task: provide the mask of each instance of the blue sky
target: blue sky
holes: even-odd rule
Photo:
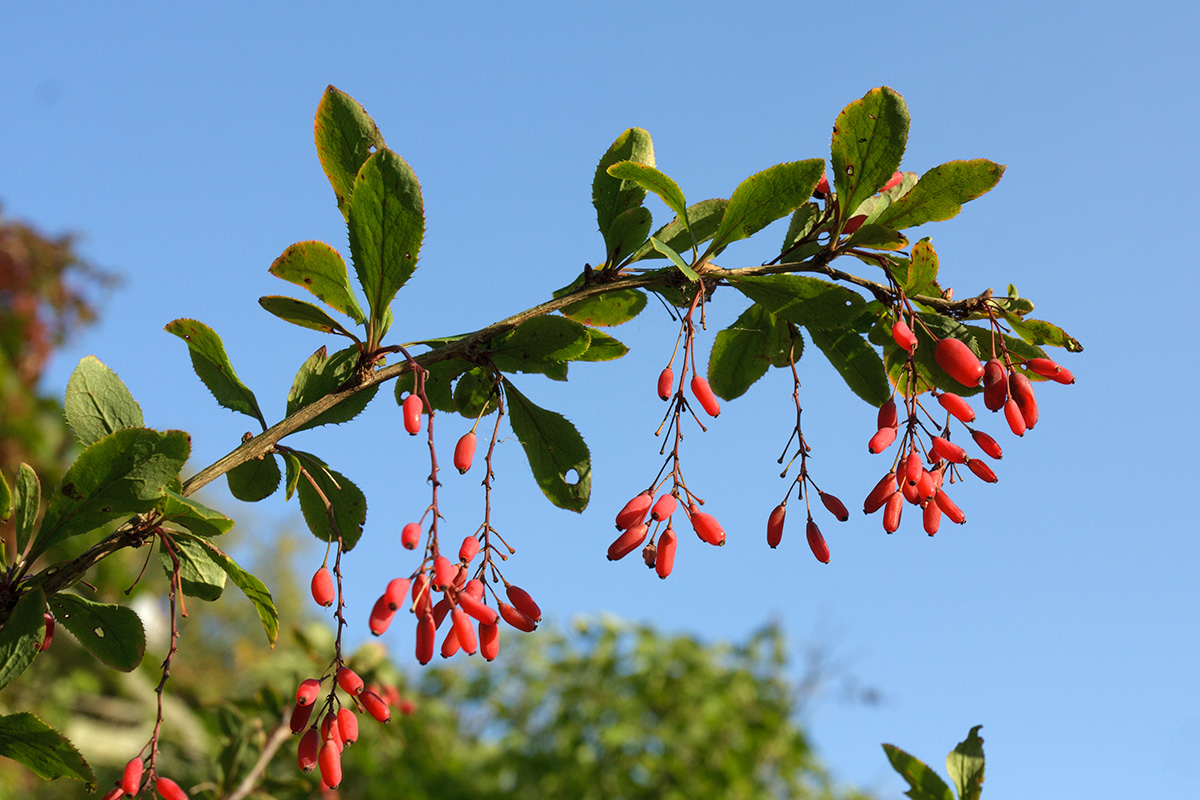
[[[1001,185],[951,221],[925,227],[959,296],[1012,283],[1087,347],[1065,360],[1079,384],[1040,388],[1041,423],[1019,442],[993,417],[984,426],[1006,445],[996,487],[969,483],[954,494],[969,522],[929,540],[911,518],[891,537],[854,509],[887,466],[865,452],[875,417],[816,356],[802,362],[804,418],[820,481],[853,509],[849,524],[822,523],[834,557],[827,567],[813,561],[795,518],[777,552],[765,546],[765,518],[785,490],[775,460],[789,431],[791,381],[772,373],[686,444],[685,474],[730,534],[719,552],[684,536],[671,580],[661,582],[635,563],[605,561],[615,511],[658,471],[654,382],[675,341],[672,322],[655,310],[612,332],[633,348],[620,363],[574,366],[568,385],[523,376],[523,392],[574,420],[592,448],[595,486],[589,511],[577,517],[542,500],[512,439],[498,453],[497,528],[520,549],[505,571],[558,619],[607,612],[713,638],[739,638],[769,619],[785,626],[796,654],[824,642],[850,675],[883,693],[881,706],[844,705],[830,696],[805,714],[822,756],[841,778],[898,798],[903,790],[878,746],[892,741],[941,769],[945,751],[982,722],[991,797],[1176,797],[1200,746],[1197,568],[1195,387],[1190,347],[1192,247],[1169,245],[1197,186],[1194,11],[1182,3],[1011,3],[984,9],[949,3],[828,5],[610,2],[604,6],[463,4],[446,13],[429,4],[207,4],[204,11],[139,4],[116,10],[52,2],[9,8],[0,31],[0,199],[5,213],[52,232],[79,231],[85,256],[126,278],[104,304],[102,322],[77,340],[51,370],[46,390],[60,392],[77,359],[91,352],[121,374],[154,427],[190,430],[196,470],[233,449],[249,421],[217,407],[193,375],[181,342],[161,330],[174,317],[197,317],[221,333],[239,373],[275,420],[297,367],[325,338],[275,321],[256,305],[258,296],[290,292],[266,269],[290,242],[319,238],[346,252],[344,226],[312,147],[312,114],[327,83],[360,100],[422,181],[428,223],[420,268],[396,301],[395,337],[413,339],[470,330],[541,301],[602,253],[589,191],[596,161],[619,132],[636,124],[653,134],[658,161],[691,198],[727,196],[743,177],[777,162],[828,156],[830,126],[842,107],[880,84],[902,92],[913,117],[905,169],[920,172],[949,159],[986,157],[1009,166]],[[363,487],[371,504],[364,542],[349,558],[350,602],[362,624],[382,584],[415,564],[398,546],[398,528],[427,503],[423,443],[402,433],[398,409],[383,396],[353,425],[307,433],[295,444],[317,452]],[[299,515],[278,497],[246,510],[217,486],[206,497],[262,536]],[[451,477],[444,500],[451,531],[474,531],[483,503],[474,479]],[[729,248],[722,266],[759,264],[778,244],[769,230],[762,241]],[[723,292],[712,306],[704,345],[745,306]],[[447,453],[466,423],[442,415],[439,432]],[[412,651],[410,629],[384,637],[402,660]]]

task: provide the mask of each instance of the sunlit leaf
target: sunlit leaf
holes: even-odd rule
[[[578,322],[588,325],[611,326],[620,325],[633,319],[645,308],[647,300],[645,293],[634,289],[627,289],[593,296],[564,307],[562,311],[563,315]]]
[[[226,574],[222,568],[212,560],[209,550],[201,545],[196,539],[186,534],[177,533],[170,536],[171,544],[171,552],[167,551],[160,541],[159,552],[160,561],[168,579],[174,574],[175,560],[179,561],[180,579],[184,595],[211,602],[219,599],[223,592],[226,580]]]
[[[143,427],[144,423],[141,409],[127,388],[114,372],[93,356],[87,356],[80,361],[68,382],[64,402],[64,411],[68,423],[81,443],[86,446],[119,429]]]
[[[234,583],[253,604],[259,616],[271,646],[273,649],[277,638],[279,626],[279,617],[270,592],[263,582],[253,575],[247,572],[211,542],[206,540],[196,540],[209,551],[214,562],[220,566]]]
[[[248,460],[231,469],[226,475],[228,486],[234,497],[245,502],[258,502],[272,495],[278,488],[281,477],[279,467],[273,454],[267,453],[260,458]]]
[[[801,161],[779,164],[750,176],[741,182],[730,198],[717,231],[708,250],[709,254],[718,252],[731,242],[748,237],[775,221],[788,215],[807,202],[824,171],[824,159],[810,159]]]
[[[199,321],[188,319],[177,319],[165,326],[165,330],[182,339],[187,343],[194,370],[222,407],[254,417],[266,428],[266,424],[253,392],[239,380],[227,355],[220,337],[210,328]]]
[[[883,748],[894,769],[906,780],[910,788],[905,794],[913,800],[955,800],[951,790],[938,775],[925,764],[901,749],[889,744],[883,744]]]
[[[812,328],[831,328],[851,322],[861,316],[866,304],[861,296],[845,287],[821,279],[794,275],[773,275],[741,278],[731,281],[733,286],[771,313],[797,325]]]
[[[959,800],[979,800],[984,780],[985,762],[982,738],[977,735],[982,725],[971,727],[967,738],[961,742],[948,754],[946,762],[948,773],[957,788]]]
[[[353,338],[349,332],[339,323],[318,307],[310,303],[284,296],[265,296],[259,298],[259,304],[267,311],[278,318],[295,325],[314,330]]]
[[[96,778],[91,768],[71,742],[30,712],[0,716],[0,755],[18,762],[43,779],[52,780],[63,777],[79,780],[95,786]]]
[[[812,341],[825,355],[852,391],[866,402],[877,407],[887,400],[891,393],[884,364],[877,351],[857,332],[849,330],[810,328],[809,333]]]
[[[31,663],[39,651],[45,632],[44,612],[46,607],[45,597],[41,589],[35,586],[26,591],[16,603],[9,617],[0,628],[0,691],[18,677]]]
[[[961,211],[962,204],[978,197],[991,190],[1002,177],[1005,167],[984,159],[953,161],[934,167],[921,176],[920,180],[910,192],[883,211],[876,221],[898,230],[918,226],[925,223],[950,219]]]
[[[677,253],[687,251],[693,247],[693,236],[697,247],[713,238],[720,224],[729,201],[725,199],[707,199],[688,206],[687,214],[690,230],[686,229],[678,216],[652,234],[654,238],[666,244]],[[665,258],[664,254],[653,247],[652,242],[648,240],[629,258],[630,262],[651,258]]]
[[[332,393],[344,388],[354,374],[359,362],[359,351],[356,345],[327,356],[325,347],[321,347],[310,356],[299,369],[288,394],[286,412],[289,416],[298,410]],[[328,424],[341,424],[354,418],[368,405],[378,391],[378,384],[353,394],[297,429],[301,431]]]
[[[40,482],[34,470],[23,462],[19,465],[15,478],[15,491],[13,496],[15,515],[14,526],[18,553],[24,552],[25,547],[35,532],[37,517],[40,511],[41,497],[41,489]]]
[[[675,181],[667,175],[653,166],[632,161],[622,161],[609,167],[607,172],[614,177],[633,181],[643,188],[656,194],[687,227],[687,206],[683,192]]]
[[[345,552],[353,549],[361,537],[367,509],[365,497],[359,488],[343,475],[331,469],[320,459],[309,453],[294,451],[300,461],[304,471],[297,483],[297,491],[302,512],[310,531],[321,541],[336,541],[340,533]]]
[[[306,289],[329,306],[353,319],[358,324],[364,323],[366,318],[353,294],[344,258],[332,247],[320,241],[304,241],[290,245],[272,264],[268,271],[274,275]]]
[[[609,232],[615,219],[624,212],[641,205],[646,194],[645,190],[632,181],[615,178],[607,173],[608,167],[618,162],[628,160],[651,166],[655,164],[652,140],[648,132],[640,128],[630,128],[617,137],[599,162],[593,182],[592,192],[593,204],[596,209],[599,229],[605,240],[608,251]]]
[[[86,650],[107,666],[128,673],[137,667],[145,654],[145,636],[141,620],[132,609],[124,606],[93,602],[73,594],[59,593],[49,598],[48,602],[57,622],[68,630]]]
[[[744,394],[752,384],[764,375],[778,352],[781,339],[778,330],[779,324],[773,315],[757,304],[753,304],[728,327],[717,334],[713,344],[708,367],[708,379],[715,394],[725,400],[732,400]]]
[[[226,533],[234,526],[234,521],[220,512],[205,506],[194,499],[167,489],[157,508],[164,515],[164,520],[174,522],[185,527],[199,536],[210,537]]]
[[[590,495],[591,480],[589,450],[575,427],[562,415],[540,408],[522,394],[508,381],[504,379],[503,384],[512,429],[524,449],[536,481],[548,499],[558,507],[580,512],[586,508]]]
[[[348,206],[353,190],[355,177],[364,162],[374,152],[386,146],[378,128],[362,106],[350,96],[330,85],[325,90],[317,110],[314,125],[314,134],[319,161],[335,192],[339,209],[348,217]]]
[[[863,98],[848,105],[839,115],[834,125],[831,149],[831,166],[839,205],[843,210],[843,220],[858,212],[859,205],[885,185],[899,168],[905,150],[909,128],[909,114],[903,98],[888,86],[871,89]],[[886,219],[878,219],[880,223],[897,230],[907,226],[889,223]]]

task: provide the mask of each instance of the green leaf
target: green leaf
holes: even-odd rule
[[[811,339],[824,354],[854,393],[867,402],[877,407],[881,405],[892,395],[884,364],[876,350],[859,334],[852,330],[809,328]]]
[[[690,281],[695,282],[699,280],[699,276],[681,257],[677,252],[668,245],[656,238],[652,237],[650,241],[654,249],[666,256],[685,277]]]
[[[470,363],[460,359],[450,359],[428,366],[425,381],[425,390],[426,398],[436,411],[457,412],[458,409],[453,399],[453,380],[472,367]],[[394,391],[397,404],[401,405],[405,396],[414,386],[410,375],[403,379],[394,381]]]
[[[259,303],[266,311],[283,320],[301,327],[328,333],[354,338],[343,326],[318,307],[310,303],[284,296],[265,296],[259,298]]]
[[[580,361],[591,362],[608,361],[618,359],[628,353],[629,348],[613,337],[599,330],[592,328],[587,328],[590,336],[590,343],[587,351],[576,359]]]
[[[588,325],[613,326],[622,324],[633,319],[645,308],[647,300],[645,293],[634,289],[627,289],[614,292],[610,292],[586,298],[561,309],[563,315],[578,322]]]
[[[632,181],[644,189],[656,194],[683,223],[684,227],[688,228],[687,206],[683,192],[674,180],[653,166],[631,161],[622,161],[609,167],[607,173],[613,177]]]
[[[267,426],[253,392],[239,380],[225,351],[222,340],[212,329],[199,321],[188,319],[176,319],[164,327],[166,331],[181,338],[187,343],[194,370],[222,407],[256,418],[265,430]]]
[[[493,363],[502,371],[534,371],[541,372],[544,362],[563,362],[578,358],[589,349],[590,337],[587,326],[561,316],[540,316],[527,320],[512,330],[493,339],[487,346]]]
[[[628,160],[651,166],[655,164],[652,140],[648,132],[640,128],[630,128],[617,137],[600,161],[594,177],[592,190],[593,204],[596,209],[599,229],[608,245],[610,228],[619,215],[642,204],[646,191],[632,181],[615,178],[607,173],[608,167],[618,162]]]
[[[910,789],[905,794],[913,800],[954,800],[954,796],[950,789],[938,775],[925,764],[904,751],[890,744],[883,744],[883,748],[894,769],[908,782]]]
[[[360,489],[341,474],[329,468],[322,460],[311,454],[294,450],[304,469],[304,473],[299,479],[297,487],[302,513],[311,532],[321,541],[336,541],[339,532],[342,538],[344,551],[350,552],[360,539],[366,516],[366,499]],[[314,481],[320,492],[313,486]]]
[[[881,250],[898,250],[908,246],[909,241],[904,235],[893,229],[883,225],[872,223],[863,225],[843,242],[843,247],[863,247]]]
[[[957,745],[948,755],[946,762],[948,773],[957,788],[959,800],[978,800],[981,795],[985,763],[982,738],[977,735],[982,725],[976,725],[970,729],[968,737]]]
[[[31,561],[52,546],[73,536],[87,533],[124,516],[152,510],[171,481],[178,480],[180,471],[190,452],[190,437],[182,431],[160,432],[145,428],[121,429],[108,435],[86,448],[69,468],[60,485],[51,496],[36,539],[30,553]]]
[[[349,208],[349,242],[356,274],[367,298],[371,323],[371,342],[378,343],[384,330],[383,320],[392,300],[415,270],[425,228],[422,194],[416,176],[402,157],[387,149],[380,149],[369,157],[359,170]]]
[[[268,453],[257,459],[251,459],[235,467],[226,473],[229,490],[235,498],[244,502],[258,502],[272,495],[278,488],[281,478],[279,467],[273,454]]]
[[[110,433],[123,428],[139,428],[144,426],[142,411],[127,388],[114,372],[93,356],[87,356],[80,361],[68,382],[64,403],[65,416],[72,430],[84,446],[90,445]]]
[[[493,399],[494,381],[491,371],[481,367],[476,367],[467,371],[460,377],[455,385],[453,398],[456,412],[469,419],[478,418],[483,412],[486,407],[494,409],[496,406]]]
[[[0,520],[7,521],[12,514],[13,506],[13,498],[12,491],[2,472],[0,472]]]
[[[234,521],[220,512],[209,508],[198,502],[174,491],[167,490],[157,508],[167,521],[176,522],[199,536],[209,537],[227,533],[234,525]]]
[[[180,567],[180,580],[185,595],[211,602],[219,599],[223,592],[226,580],[226,572],[210,557],[210,551],[204,547],[194,538],[185,534],[177,533],[170,536],[171,545]],[[174,562],[160,542],[159,553],[160,561],[169,580],[174,571]]]
[[[272,649],[277,639],[279,624],[279,616],[269,590],[263,582],[253,575],[247,572],[230,557],[219,549],[210,541],[199,539],[199,543],[208,550],[213,561],[220,566],[234,583],[254,605],[262,623]]]
[[[810,202],[806,202],[795,210],[790,220],[788,230],[784,238],[781,248],[781,256],[786,255],[789,262],[803,259],[807,256],[796,252],[796,245],[801,241],[807,239],[813,231],[820,217],[821,211],[817,204]],[[809,240],[815,245],[815,240]]]
[[[137,614],[128,607],[93,602],[73,594],[59,593],[50,597],[48,602],[57,622],[70,631],[83,647],[105,665],[122,672],[130,672],[138,666],[145,654],[145,639],[143,625]]]
[[[360,360],[358,346],[352,346],[327,356],[325,347],[320,348],[303,363],[294,380],[287,398],[286,412],[289,416],[299,409],[343,388],[353,376]],[[377,385],[354,394],[298,428],[297,432],[329,424],[341,424],[354,418],[366,407],[379,390]]]
[[[619,264],[646,242],[652,223],[651,211],[639,205],[622,213],[613,222],[605,239],[605,265]]]
[[[898,169],[905,150],[909,126],[909,115],[903,98],[888,86],[871,89],[863,98],[848,105],[839,115],[834,125],[831,149],[831,164],[839,206],[844,220],[855,213],[861,203],[882,188]],[[906,226],[891,224],[892,229],[899,229]],[[889,224],[886,220],[878,219],[881,224]]]
[[[678,216],[655,232],[653,236],[677,252],[688,250],[693,246],[693,235],[697,246],[709,241],[715,234],[721,222],[729,201],[725,199],[707,199],[689,206],[687,210],[687,219],[691,230],[686,229]],[[629,263],[648,258],[662,258],[666,256],[654,248],[651,242],[647,240],[630,258]]]
[[[737,187],[730,199],[720,224],[706,255],[718,252],[734,241],[748,237],[775,221],[791,213],[809,200],[816,185],[824,171],[824,162],[821,158],[779,164],[748,177]]]
[[[758,304],[753,304],[727,328],[717,334],[712,347],[708,370],[708,379],[715,394],[725,400],[732,400],[744,394],[750,386],[765,374],[773,359],[779,355],[781,339],[776,318]],[[785,330],[782,337],[790,340]]]
[[[589,450],[575,427],[562,415],[540,408],[519,392],[506,378],[503,383],[512,429],[524,449],[536,481],[548,499],[556,506],[581,513],[589,503],[591,483]],[[574,471],[575,483],[568,482],[567,475]]]
[[[31,713],[22,712],[0,717],[0,755],[20,763],[45,780],[52,780],[63,777],[81,780],[93,786],[97,781],[91,768],[70,741]]]
[[[860,295],[844,287],[821,279],[791,275],[766,276],[739,278],[730,282],[734,287],[773,314],[797,325],[812,328],[830,328],[850,323],[861,315],[866,304]]]
[[[378,128],[362,106],[351,97],[331,85],[326,88],[317,110],[314,125],[316,147],[321,165],[335,192],[339,208],[346,217],[356,178],[362,165],[372,153],[385,147],[384,140]]]
[[[961,211],[962,204],[989,192],[999,181],[1006,167],[984,159],[954,161],[934,167],[925,173],[913,189],[882,212],[876,221],[898,230],[918,226],[925,223],[950,219]]]
[[[286,474],[285,489],[285,501],[290,501],[293,495],[296,490],[298,481],[301,476],[299,459],[289,450],[285,450],[280,453],[285,463]]]
[[[14,523],[16,539],[17,553],[23,553],[28,542],[34,533],[41,502],[41,491],[40,482],[34,470],[22,461],[16,475],[14,501],[15,518]]]
[[[1063,347],[1069,352],[1080,352],[1084,349],[1081,343],[1057,326],[1042,320],[1020,317],[1015,314],[1006,312],[1004,316],[1012,330],[1026,342],[1036,346],[1050,346]]]
[[[318,241],[303,241],[291,245],[274,261],[269,269],[271,274],[304,288],[331,307],[351,318],[358,324],[364,324],[366,318],[353,293],[344,259],[333,247]]]
[[[918,241],[912,248],[906,279],[902,285],[903,290],[907,296],[912,297],[925,293],[936,281],[939,266],[937,254],[932,246],[928,237]]]
[[[0,628],[0,690],[17,678],[31,663],[39,651],[44,638],[45,627],[44,614],[46,606],[45,596],[40,588],[35,586],[26,591],[17,602],[8,619]]]

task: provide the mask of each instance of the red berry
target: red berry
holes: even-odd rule
[[[410,583],[409,579],[405,578],[396,578],[389,582],[384,592],[383,597],[391,610],[396,611],[402,606],[404,599],[408,592]]]
[[[957,524],[961,524],[965,523],[965,514],[944,492],[939,490],[935,496],[935,502],[948,519]]]
[[[188,800],[188,795],[176,782],[168,778],[158,776],[155,786],[157,792],[162,798],[162,800]]]
[[[769,546],[774,549],[780,544],[782,537],[786,512],[786,504],[781,504],[770,512],[767,524],[767,541]]]
[[[657,385],[657,393],[660,398],[665,401],[669,399],[673,393],[674,377],[672,368],[668,365],[660,374]]]
[[[706,413],[713,418],[719,416],[720,410],[719,404],[707,380],[703,377],[699,375],[694,375],[690,383],[691,391]]]
[[[496,610],[486,605],[480,600],[463,591],[458,596],[459,605],[462,610],[483,624],[495,625],[498,620],[498,614]]]
[[[883,521],[883,526],[886,532],[890,534],[894,532],[898,529],[902,512],[904,498],[902,494],[898,492],[891,495],[888,499],[884,508]]]
[[[937,398],[940,405],[952,415],[964,423],[969,423],[975,420],[975,412],[965,399],[954,393],[941,393]]]
[[[966,453],[963,448],[942,437],[931,437],[930,452],[935,459],[943,459],[949,462],[958,464],[965,463],[966,457]]]
[[[433,618],[432,613],[424,613],[419,617],[416,634],[416,657],[419,663],[423,665],[428,663],[432,659],[435,642],[436,628]]]
[[[403,403],[403,415],[405,428],[410,435],[417,435],[421,430],[421,415],[424,407],[420,396],[414,393],[410,393],[405,399]]]
[[[497,657],[499,645],[498,632],[498,626],[495,624],[486,624],[481,622],[479,626],[479,646],[482,657],[487,661],[492,661]]]
[[[434,569],[433,587],[441,591],[452,586],[457,575],[458,571],[449,559],[439,554],[434,559],[433,565]]]
[[[665,579],[672,572],[677,542],[677,538],[672,528],[668,527],[659,538],[655,555],[655,561],[654,565],[656,572],[661,579]]]
[[[318,696],[320,689],[320,682],[316,679],[309,678],[302,681],[298,688],[296,695],[296,703],[303,706],[312,704]]]
[[[986,463],[979,459],[969,459],[967,463],[968,468],[979,478],[985,482],[994,483],[999,481],[994,472]]]
[[[349,746],[355,743],[359,737],[359,728],[357,715],[347,707],[342,706],[337,713],[338,729],[345,745]]]
[[[984,375],[984,366],[976,355],[967,344],[958,339],[948,337],[940,340],[935,347],[935,359],[940,367],[957,382],[969,387],[975,387]]]
[[[461,648],[456,628],[452,624],[444,639],[440,650],[440,654],[443,659],[449,658],[456,654]]]
[[[651,505],[653,498],[650,490],[646,490],[627,502],[616,517],[616,525],[617,529],[624,531],[642,522]]]
[[[1027,426],[1018,404],[1015,399],[1009,399],[1004,406],[1004,411],[1006,419],[1013,434],[1020,437],[1025,433]]]
[[[304,705],[298,704],[293,706],[290,718],[290,729],[293,734],[298,734],[306,727],[311,716],[314,707],[312,703]]]
[[[418,546],[421,534],[421,528],[419,523],[412,522],[405,525],[402,530],[401,543],[404,548],[410,550],[414,549]]]
[[[849,514],[848,510],[839,498],[830,494],[818,491],[820,499],[829,512],[835,516],[839,521],[844,522],[849,519]]]
[[[364,685],[363,681],[353,670],[345,666],[341,666],[336,673],[336,679],[339,686],[350,695],[358,695],[363,691]]]
[[[456,445],[453,461],[455,467],[461,474],[465,474],[471,468],[475,451],[476,450],[477,438],[474,431],[469,431],[461,437]]]
[[[671,516],[675,511],[677,504],[677,500],[675,496],[671,494],[664,494],[658,500],[652,508],[650,513],[651,519],[656,521],[665,519]]]
[[[507,603],[501,602],[498,605],[498,609],[501,616],[509,625],[524,632],[533,632],[537,626],[537,622]]]
[[[649,526],[645,523],[634,526],[623,532],[609,547],[607,553],[608,560],[613,561],[619,560],[641,546],[648,534]]]
[[[424,572],[418,574],[413,582],[412,593],[413,612],[419,615],[431,610],[432,606],[430,582],[429,576]]]
[[[1005,369],[1002,363],[996,359],[991,359],[985,364],[984,381],[984,406],[993,412],[1001,410],[1008,398],[1008,386]]]
[[[885,192],[894,187],[900,184],[903,178],[903,174],[901,172],[897,171],[884,185],[879,191],[880,193]]]
[[[939,528],[942,515],[942,511],[939,505],[935,502],[927,502],[923,509],[923,525],[925,530],[928,535],[932,536],[936,534]]]
[[[535,622],[541,621],[542,613],[539,606],[527,592],[516,585],[508,584],[506,587],[506,594],[510,602],[515,608]]]
[[[1063,368],[1051,359],[1045,358],[1034,358],[1026,361],[1024,366],[1038,375],[1048,378],[1055,378],[1061,373]]]
[[[817,525],[813,520],[809,519],[806,528],[806,532],[809,545],[813,553],[817,560],[823,563],[829,563],[830,559],[830,551]]]
[[[719,523],[712,515],[697,510],[694,504],[690,507],[692,525],[699,538],[708,543],[715,546],[723,546],[727,537]]]
[[[379,722],[385,723],[390,720],[391,714],[388,703],[376,693],[372,691],[366,691],[358,698],[368,713]]]
[[[141,757],[139,756],[130,760],[125,766],[121,782],[121,786],[125,793],[129,795],[137,795],[140,789],[143,773],[143,763]]]
[[[325,784],[331,788],[336,788],[342,782],[342,773],[340,757],[340,750],[332,740],[326,740],[319,751],[318,760],[321,777]]]
[[[468,563],[473,559],[480,549],[480,542],[474,535],[465,537],[460,547],[459,556],[460,561],[464,563]]]
[[[453,606],[449,596],[443,596],[434,606],[432,611],[435,627],[439,629],[444,619],[449,613]]]
[[[976,430],[972,430],[971,435],[976,444],[983,450],[985,454],[995,459],[1002,459],[1002,450],[992,437],[982,431]]]
[[[892,338],[900,349],[910,352],[910,353],[916,349],[918,342],[916,336],[908,325],[902,319],[898,319],[894,324],[892,328]]]
[[[916,486],[919,481],[924,468],[919,454],[914,446],[910,450],[905,462],[905,479],[908,484]]]
[[[894,399],[888,399],[879,409],[877,416],[877,428],[898,428],[898,417],[896,404]]]
[[[814,190],[814,197],[821,198],[830,193],[830,185],[827,176],[823,174],[817,184]]]
[[[462,591],[465,594],[477,600],[482,600],[484,595],[485,588],[483,582],[478,579],[472,579],[466,583]]]
[[[303,772],[309,773],[317,766],[320,743],[319,735],[315,725],[305,733],[300,742],[298,749],[298,765]]]
[[[368,620],[368,625],[369,629],[373,635],[378,636],[382,635],[386,631],[395,615],[396,609],[390,606],[388,602],[387,594],[380,596],[374,604]]]
[[[905,481],[900,490],[904,500],[914,505],[919,505],[922,500],[921,490],[917,484],[911,484]]]
[[[454,631],[456,632],[460,645],[464,651],[471,655],[477,651],[477,637],[470,616],[460,607],[452,610],[451,614]]]
[[[1066,385],[1075,383],[1075,377],[1071,371],[1065,368],[1061,368],[1060,372],[1055,375],[1051,379],[1058,383]]]
[[[877,454],[886,450],[895,441],[897,433],[897,428],[893,427],[880,427],[872,437],[868,444],[868,451],[872,454]]]
[[[43,640],[39,648],[39,652],[44,652],[51,646],[55,631],[55,619],[49,611],[44,611],[44,627],[45,631]]]
[[[336,713],[331,710],[325,716],[322,720],[320,727],[321,737],[323,741],[330,741],[334,743],[339,753],[344,749],[344,745],[338,724]]]
[[[936,484],[933,475],[927,471],[923,471],[921,476],[916,486],[918,497],[918,503],[931,501],[937,490]]]
[[[864,513],[871,514],[881,508],[898,489],[895,471],[889,471],[877,484],[868,495],[864,502]]]
[[[866,215],[857,215],[848,219],[842,230],[842,235],[848,235],[852,234],[858,230],[866,220]]]
[[[328,568],[322,565],[312,577],[310,588],[314,600],[319,606],[328,607],[332,605],[336,596],[333,578]]]
[[[102,800],[119,800],[125,796],[125,792],[121,786],[117,785],[103,796]]]
[[[1010,394],[1017,403],[1027,428],[1031,429],[1035,427],[1038,420],[1038,409],[1032,384],[1026,376],[1015,372],[1010,377]]]

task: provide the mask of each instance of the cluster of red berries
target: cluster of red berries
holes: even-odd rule
[[[671,518],[679,506],[678,487],[671,492],[662,494],[655,502],[653,487],[640,493],[629,501],[616,516],[616,528],[624,532],[608,547],[607,557],[611,561],[619,560],[643,545],[649,535],[650,541],[643,549],[643,558],[648,567],[655,569],[660,578],[665,579],[673,569],[677,540]],[[714,546],[722,546],[727,536],[718,521],[710,514],[700,511],[695,502],[689,502],[684,511],[698,537],[703,541]],[[645,521],[648,513],[651,520]],[[651,536],[652,525],[655,530]]]
[[[142,756],[139,755],[128,762],[124,768],[122,776],[113,789],[104,795],[103,800],[118,800],[126,796],[134,797],[139,795],[144,787],[145,767]],[[154,782],[155,791],[164,800],[188,800],[188,794],[172,779],[156,775]]]
[[[828,545],[809,509],[807,514],[806,537],[810,548],[815,558],[822,563],[829,563],[831,557]],[[772,510],[768,517],[767,528],[767,544],[773,549],[779,546],[782,539],[786,511],[787,499]],[[828,511],[840,522],[849,520],[849,513],[844,504],[836,496],[818,490],[819,499]]]

